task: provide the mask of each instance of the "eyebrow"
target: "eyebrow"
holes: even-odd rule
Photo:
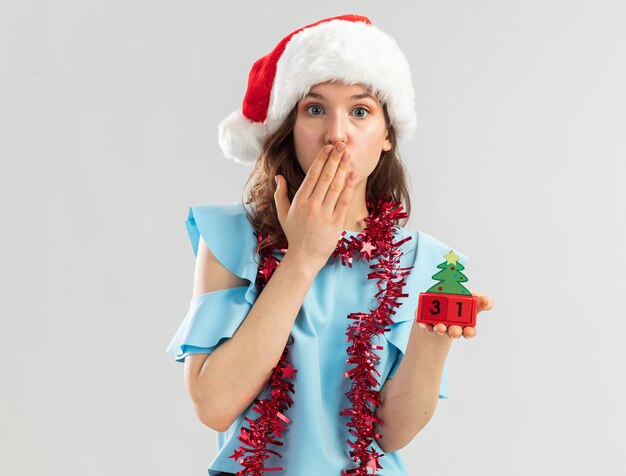
[[[359,94],[351,96],[350,99],[358,99],[369,98],[375,101],[376,101],[376,99],[372,94],[368,93],[362,93],[364,94]],[[311,92],[310,92],[304,97],[311,97],[321,99],[327,99],[322,95],[317,93]]]

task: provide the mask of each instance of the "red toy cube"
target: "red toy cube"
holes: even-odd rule
[[[448,294],[432,293],[420,293],[418,307],[418,322],[432,323],[447,322],[448,310]]]
[[[430,293],[421,292],[419,298],[416,321],[431,324],[443,323],[447,326],[454,325],[475,327],[478,297],[469,295],[468,296],[456,294]]]

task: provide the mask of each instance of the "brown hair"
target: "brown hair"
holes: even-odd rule
[[[255,254],[270,250],[275,247],[287,248],[287,241],[278,218],[274,195],[276,188],[274,176],[281,175],[286,179],[288,190],[288,197],[291,202],[306,175],[296,159],[293,132],[297,111],[297,104],[279,128],[264,140],[260,157],[256,162],[251,174],[246,182],[246,187],[253,180],[246,202],[254,206],[254,212],[250,214],[244,206],[246,214],[257,235],[261,235],[262,239],[257,243]],[[392,147],[389,151],[383,151],[376,167],[367,179],[366,190],[366,199],[375,201],[386,196],[402,204],[404,210],[410,217],[411,205],[407,182],[406,169],[399,156],[394,128],[390,123],[386,103],[382,105]],[[398,226],[404,226],[409,217],[399,220]]]

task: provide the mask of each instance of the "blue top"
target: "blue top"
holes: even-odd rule
[[[288,476],[340,475],[342,470],[355,467],[347,440],[356,440],[346,425],[351,419],[338,414],[351,405],[347,397],[352,381],[342,375],[355,366],[347,364],[346,327],[354,322],[346,317],[353,312],[369,313],[379,305],[375,297],[378,279],[368,279],[369,265],[376,263],[354,257],[352,268],[331,257],[317,275],[304,300],[291,331],[294,341],[289,347],[289,359],[295,368],[293,404],[285,413],[291,421],[282,436],[283,447],[268,446],[282,454],[282,458],[273,455],[264,463],[269,467],[283,467]],[[252,307],[258,294],[255,284],[259,258],[253,255],[256,239],[241,202],[191,206],[185,224],[196,256],[200,234],[217,259],[234,274],[249,281],[246,286],[209,292],[191,299],[188,312],[166,350],[182,363],[188,354],[210,353],[225,340],[232,337]],[[373,350],[381,357],[377,369],[382,378],[374,390],[380,390],[386,381],[393,377],[406,351],[419,295],[437,282],[431,278],[438,270],[437,266],[452,248],[423,232],[396,227],[394,233],[397,242],[410,235],[411,239],[402,245],[401,267],[412,267],[402,292],[410,296],[397,299],[402,304],[391,317],[395,321],[383,335],[374,337],[373,344],[384,346],[382,350]],[[217,434],[217,454],[208,471],[211,476],[221,471],[235,473],[244,468],[230,457],[241,442],[238,438],[242,424],[249,427],[243,416],[255,420],[258,416],[252,403],[233,423],[228,430]],[[382,476],[408,476],[409,472],[398,452],[384,453],[374,439],[371,447],[384,456],[378,459],[382,468],[376,474]],[[447,363],[442,374],[439,399],[448,398]],[[466,263],[467,257],[455,249],[462,265]],[[257,398],[267,398],[265,388]],[[358,232],[346,231],[346,236],[355,236]]]

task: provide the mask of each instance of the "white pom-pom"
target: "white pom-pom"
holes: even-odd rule
[[[218,143],[224,154],[227,158],[244,165],[252,165],[257,161],[260,155],[262,141],[266,134],[265,127],[263,124],[251,121],[244,116],[239,109],[232,113],[219,124],[218,133]]]

